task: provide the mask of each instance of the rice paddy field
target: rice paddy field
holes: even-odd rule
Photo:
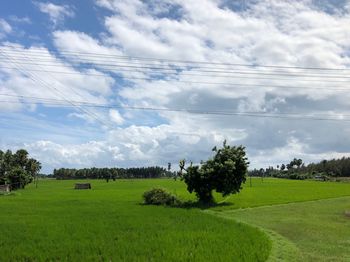
[[[143,192],[154,187],[163,187],[177,195],[183,200],[195,200],[194,196],[188,193],[183,182],[166,179],[141,179],[139,180],[120,180],[110,182],[91,180],[92,190],[73,190],[75,181],[40,180],[38,188],[33,185],[9,195],[0,195],[0,261],[350,261],[350,218],[346,212],[350,210],[350,183],[334,182],[299,181],[276,179],[253,179],[251,188],[248,180],[241,193],[227,198],[215,197],[219,205],[206,209],[194,207],[180,208],[141,205]]]

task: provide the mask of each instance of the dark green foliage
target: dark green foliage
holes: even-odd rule
[[[292,179],[299,180],[303,180],[308,178],[308,176],[303,174],[294,173],[290,173],[287,178]]]
[[[166,190],[162,188],[154,188],[150,190],[143,193],[144,204],[155,205],[167,205],[171,206],[178,205],[180,202],[175,195],[172,194]]]
[[[11,187],[12,189],[23,188],[28,184],[33,181],[33,177],[32,177],[26,173],[26,171],[19,167],[15,167],[8,172],[7,176],[9,183],[10,181]]]
[[[280,169],[274,169],[273,167],[269,167],[265,169],[256,170],[256,169],[249,171],[249,175],[254,176],[259,176],[295,179],[299,180],[315,178],[317,179],[326,181],[333,177],[350,177],[350,158],[343,157],[341,159],[323,160],[317,163],[311,163],[307,165],[304,164],[301,159],[294,158],[291,162],[286,165],[282,164]]]
[[[187,185],[187,188],[190,193],[195,192],[197,197],[201,202],[208,203],[213,201],[212,191],[214,190],[224,196],[237,193],[240,191],[242,183],[246,182],[246,175],[249,162],[247,160],[244,146],[231,146],[227,145],[225,140],[223,144],[223,148],[217,149],[216,146],[213,150],[215,153],[214,157],[209,159],[200,166],[193,166],[192,164],[185,170],[185,160],[180,161],[180,169],[186,171],[182,176],[182,178]]]
[[[136,178],[155,178],[166,177],[172,174],[162,167],[155,166],[153,167],[127,168],[100,168],[92,167],[94,168],[74,169],[62,168],[58,169],[54,169],[53,175],[55,178],[60,180],[65,179],[104,179],[108,182],[111,178],[114,182],[115,179]]]
[[[325,174],[332,177],[350,177],[350,158],[348,157],[346,158],[344,157],[340,159],[324,160],[318,163],[312,163],[307,166],[307,170],[311,173],[312,172],[321,174]]]
[[[288,170],[295,169],[299,169],[303,163],[302,159],[298,159],[294,158],[290,163],[286,165],[286,167]]]
[[[41,164],[37,160],[28,157],[29,155],[27,151],[23,149],[20,149],[13,154],[9,149],[5,153],[0,150],[0,185],[5,184],[10,184],[12,191],[13,189],[24,188],[28,184],[32,182],[37,175],[41,168]]]

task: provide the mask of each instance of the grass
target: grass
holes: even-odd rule
[[[212,215],[235,221],[235,222],[240,221],[238,222],[244,223],[248,225],[254,225],[258,229],[268,235],[271,241],[272,241],[271,250],[267,261],[272,262],[281,261],[303,261],[302,258],[301,253],[297,246],[292,242],[285,237],[272,230],[270,230],[265,227],[258,226],[257,223],[248,222],[238,217],[234,216],[227,211],[223,212],[218,212],[210,210],[206,210],[205,212]]]
[[[350,208],[350,193],[350,183],[282,180],[278,179],[253,179],[253,188],[247,183],[241,193],[227,198],[214,195],[220,204],[203,212],[194,205],[189,205],[185,208],[172,208],[140,205],[143,192],[154,187],[165,187],[184,200],[195,200],[194,196],[187,193],[185,186],[182,182],[165,179],[149,179],[147,180],[119,180],[115,182],[91,181],[93,190],[73,190],[73,184],[77,181],[61,181],[49,180],[41,181],[37,190],[33,185],[10,196],[0,196],[0,240],[1,260],[8,261],[207,261],[265,261],[268,257],[272,261],[333,261],[350,260],[349,231],[350,219],[345,214]]]
[[[93,190],[73,190],[73,181],[60,181],[48,180],[40,182],[38,190],[31,185],[27,189],[18,191],[13,197],[0,197],[0,248],[2,261],[158,261],[230,261],[234,260],[245,261],[265,261],[271,249],[271,243],[268,237],[261,231],[247,225],[222,219],[204,214],[195,209],[168,208],[164,207],[140,205],[142,192],[156,185],[168,186],[186,196],[183,184],[169,180],[125,180],[107,183],[103,181],[91,181]]]
[[[283,205],[271,206],[223,212],[219,215],[258,226],[277,233],[292,242],[298,248],[298,252],[299,261],[350,261],[350,218],[346,216],[346,210],[350,210],[350,197],[343,197],[341,198],[329,199],[300,203],[294,203]]]
[[[350,196],[350,183],[332,182],[308,181],[281,179],[264,179],[263,183],[260,179],[256,178],[252,180],[252,187],[249,187],[249,181],[247,181],[243,190],[238,194],[230,196],[225,202],[232,205],[227,205],[223,207],[217,208],[221,210],[242,208],[281,204],[307,201],[345,196]],[[225,200],[217,195],[216,198],[219,202]]]

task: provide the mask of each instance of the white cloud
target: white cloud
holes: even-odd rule
[[[28,16],[20,17],[19,17],[15,15],[11,15],[10,18],[10,20],[16,23],[29,24],[33,23],[32,22],[31,20]]]
[[[292,67],[325,67],[350,69],[350,16],[349,11],[334,14],[323,11],[309,1],[255,1],[242,11],[234,10],[223,1],[202,0],[198,1],[161,1],[156,10],[144,1],[97,0],[97,5],[110,11],[104,19],[105,32],[96,39],[86,33],[68,30],[53,32],[54,45],[65,57],[64,62],[52,55],[48,58],[63,70],[76,73],[76,63],[89,67],[92,72],[105,73],[103,79],[82,75],[74,77],[55,75],[65,86],[69,86],[90,102],[107,103],[111,101],[130,106],[211,111],[280,113],[292,113],[299,117],[315,116],[319,118],[332,116],[339,117],[336,113],[347,115],[349,98],[347,71],[317,71],[288,68],[283,69],[247,67],[228,65],[202,64],[203,68],[188,67],[184,70],[165,74],[158,70],[146,69],[141,66],[168,67],[176,63],[126,59],[126,56],[153,57],[188,61],[193,60],[212,63],[281,65]],[[36,152],[51,148],[45,159],[52,157],[57,163],[74,165],[73,155],[77,158],[76,165],[142,165],[174,163],[184,157],[197,162],[208,157],[211,148],[226,139],[232,143],[246,145],[253,168],[275,162],[279,164],[297,156],[309,161],[348,153],[350,144],[346,142],[350,131],[347,122],[302,120],[190,114],[175,112],[137,111],[119,111],[112,109],[104,112],[94,111],[102,120],[124,126],[109,129],[98,142],[67,143],[68,153],[64,150],[65,144],[52,140],[49,144],[38,143],[31,147]],[[0,86],[19,94],[43,95],[54,98],[48,91],[29,83],[28,79],[11,71],[9,80],[3,79]],[[89,122],[96,123],[90,116],[80,112],[71,112],[70,116],[84,119]],[[82,99],[68,89],[58,85],[72,100]],[[79,153],[89,146],[92,151],[80,158]],[[83,52],[102,55],[77,56],[74,52]],[[218,73],[214,70],[224,70],[230,73]],[[24,92],[23,85],[32,87]],[[46,74],[41,74],[42,79],[48,79]],[[114,82],[109,76],[116,76]],[[59,152],[54,151],[55,147],[60,148]]]
[[[1,18],[0,19],[0,39],[4,38],[6,35],[12,32],[12,28],[10,24],[5,20]]]
[[[40,11],[48,15],[49,15],[50,19],[54,26],[56,26],[63,22],[66,17],[74,17],[75,14],[73,10],[70,6],[66,5],[57,5],[49,2],[43,3],[45,2],[34,2],[37,7],[38,7]]]
[[[62,145],[49,141],[39,141],[29,144],[25,144],[24,146],[28,151],[32,152],[33,156],[38,158],[45,162],[52,167],[61,167],[61,164],[64,163],[70,166],[75,165],[83,166],[85,163],[89,163],[91,165],[103,154],[108,153],[105,149],[105,144],[100,142],[92,141],[85,144],[77,145]]]
[[[282,147],[277,147],[271,150],[255,152],[254,157],[254,162],[252,168],[257,168],[273,166],[276,167],[277,165],[286,164],[295,158],[301,158],[304,163],[319,162],[320,160],[346,157],[350,157],[350,152],[340,152],[329,150],[331,151],[316,152],[312,153],[308,152],[310,146],[306,143],[301,142],[297,139],[291,136],[288,140],[286,145]]]
[[[124,119],[118,111],[114,109],[110,109],[109,111],[109,115],[111,120],[112,121],[119,125],[120,125],[124,123]]]
[[[186,133],[183,127],[176,129],[169,125],[161,125],[156,127],[140,126],[133,125],[126,128],[118,128],[109,132],[106,140],[100,141],[91,141],[84,143],[59,143],[48,140],[40,140],[35,142],[25,143],[16,147],[9,147],[15,150],[22,147],[26,148],[31,154],[45,164],[45,172],[51,171],[54,168],[66,167],[119,166],[136,166],[159,165],[165,165],[169,162],[172,162],[175,168],[179,159],[185,158],[197,163],[206,158],[211,154],[210,149],[215,145],[222,144],[222,139],[227,138],[231,143],[235,132],[239,133],[242,131],[236,130],[224,130],[227,134],[225,137],[220,134],[211,131],[199,133]]]
[[[111,95],[114,81],[110,76],[94,69],[79,71],[62,59],[56,57],[48,52],[47,48],[36,47],[28,48],[18,45],[0,46],[0,50],[4,55],[5,59],[0,60],[0,93],[5,95],[0,98],[10,102],[1,104],[0,112],[22,111],[29,108],[15,102],[25,102],[30,105],[41,104],[43,98],[44,105],[48,108],[74,105],[73,112],[78,111],[86,119],[91,122],[100,124],[108,120],[108,114],[96,108],[84,108],[80,110],[79,103],[108,104],[109,102],[108,96]],[[21,62],[13,58],[14,51],[21,58]],[[38,61],[37,56],[44,57],[45,62]],[[50,64],[50,67],[46,67],[45,64]],[[41,99],[32,99],[32,97]]]

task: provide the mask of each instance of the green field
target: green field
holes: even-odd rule
[[[345,210],[350,210],[350,197],[340,197],[342,198],[329,199],[300,203],[296,203],[232,211],[225,212],[225,214],[219,214],[226,218],[230,218],[247,223],[259,226],[277,233],[289,240],[289,246],[283,247],[285,252],[291,252],[290,260],[297,257],[301,261],[350,261],[350,218],[345,215]],[[294,248],[294,250],[289,249]]]
[[[73,190],[74,181],[41,180],[38,189],[31,185],[8,196],[0,196],[0,261],[187,261],[265,261],[268,257],[270,261],[350,261],[350,219],[345,216],[345,211],[350,209],[350,183],[299,181],[271,179],[254,179],[252,188],[247,183],[241,193],[224,199],[216,195],[219,205],[206,210],[195,208],[175,208],[141,205],[143,192],[158,185],[167,188],[184,200],[194,200],[194,196],[187,193],[183,182],[165,179],[149,179],[147,180],[117,180],[116,182],[92,181],[93,190]]]

